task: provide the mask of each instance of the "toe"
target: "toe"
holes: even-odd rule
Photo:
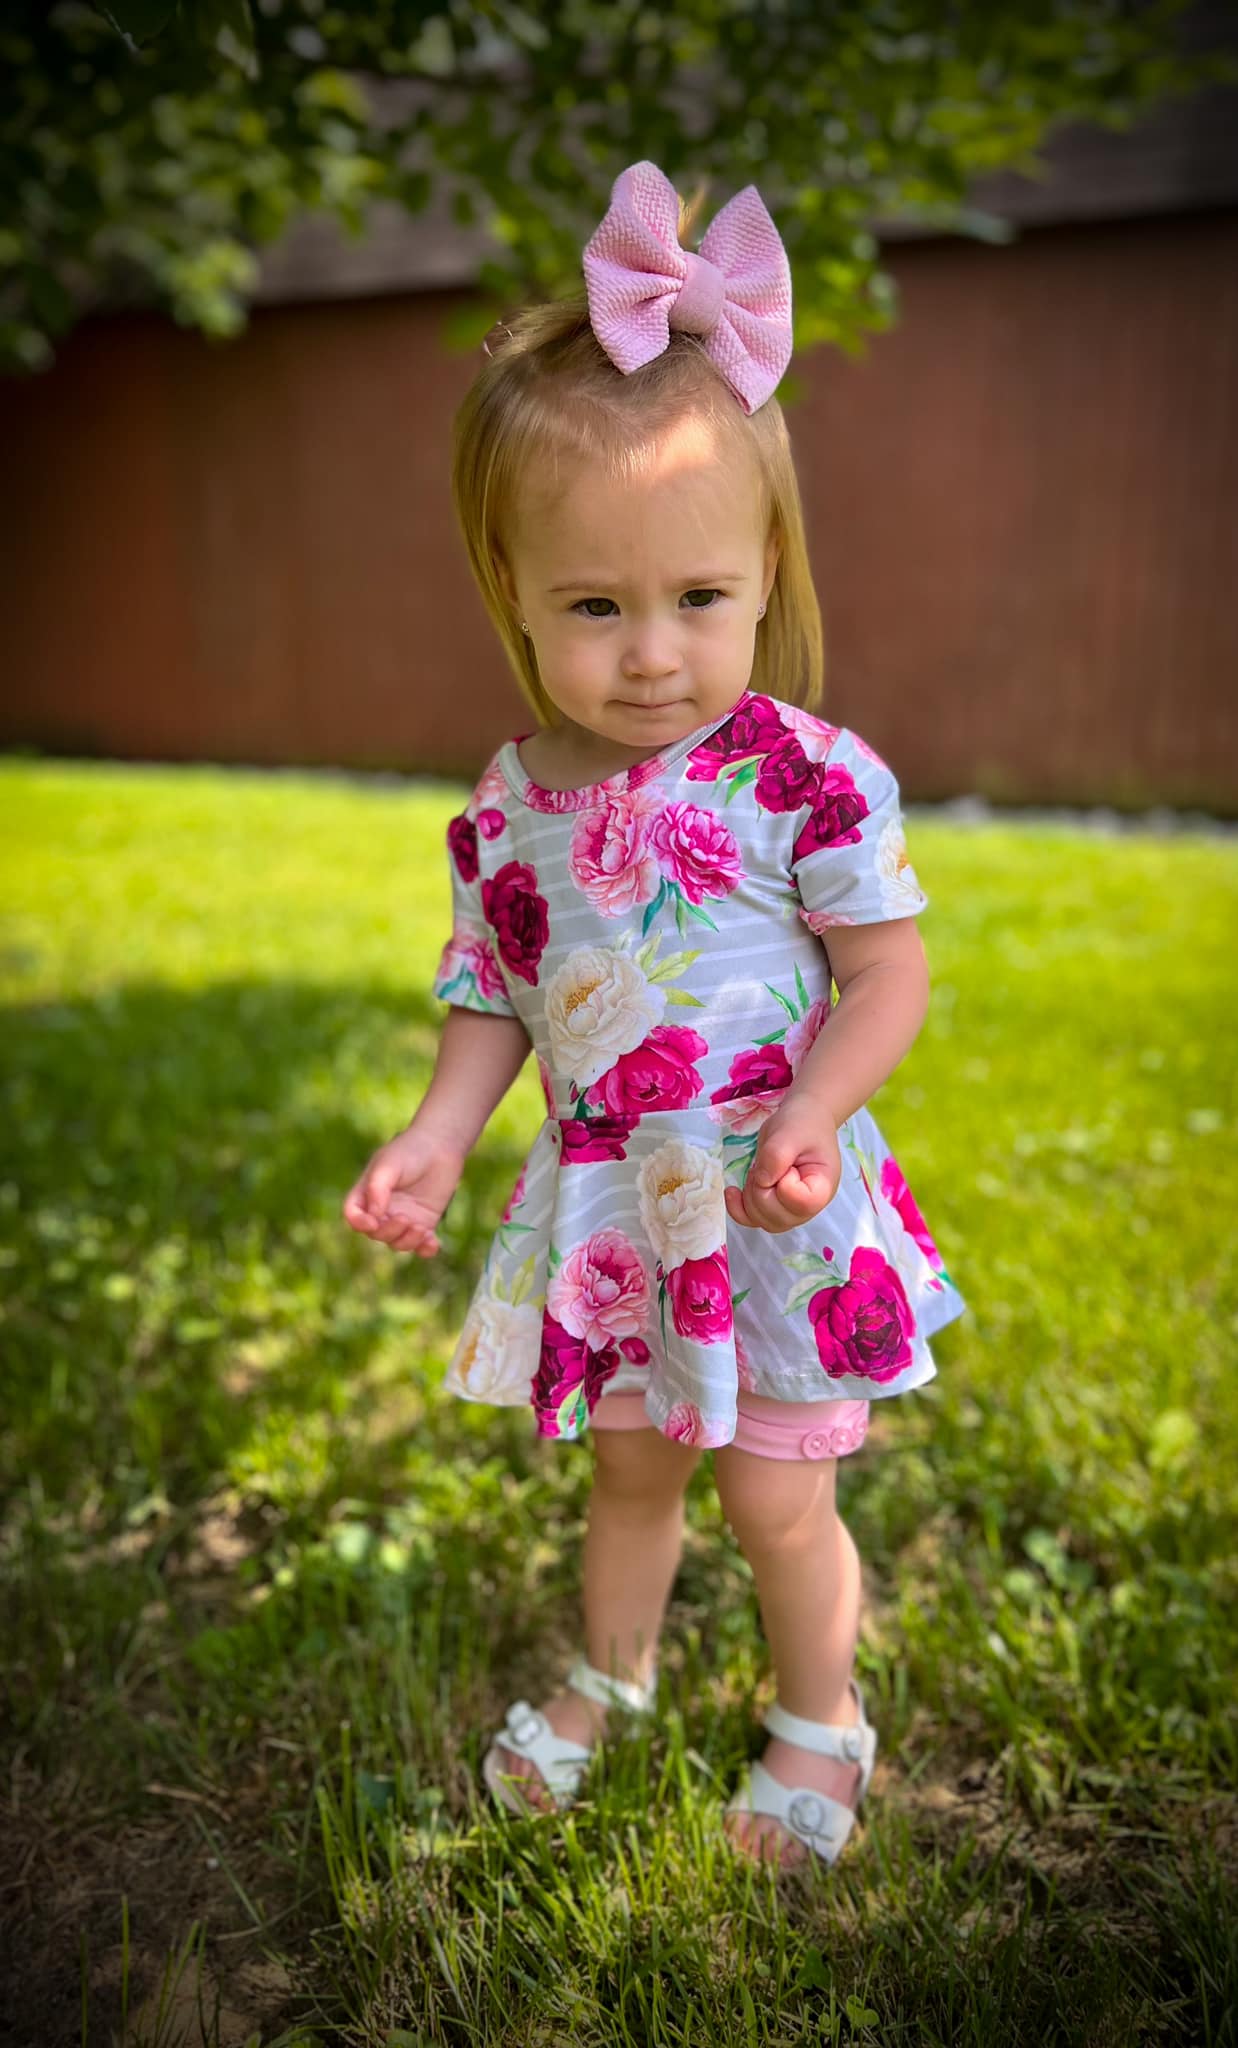
[[[736,1813],[726,1816],[726,1830],[733,1844],[752,1860],[764,1863],[776,1863],[780,1869],[789,1869],[804,1861],[807,1853],[801,1843],[772,1816]]]
[[[531,1806],[540,1811],[548,1810],[551,1803],[548,1792],[540,1772],[528,1759],[504,1747],[500,1747],[498,1754],[498,1767],[501,1773],[516,1780],[520,1794]]]

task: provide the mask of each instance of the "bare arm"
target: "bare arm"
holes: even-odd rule
[[[434,1074],[423,1100],[407,1126],[376,1151],[344,1200],[342,1214],[352,1228],[398,1251],[433,1257],[441,1247],[435,1228],[459,1182],[468,1155],[491,1114],[520,1071],[531,1045],[520,1019],[452,1006],[443,1025]]]
[[[838,1004],[806,1056],[788,1094],[827,1113],[837,1128],[871,1097],[906,1056],[923,1026],[929,1005],[930,978],[921,936],[913,918],[830,930],[828,948],[834,978],[841,993]]]
[[[426,1093],[409,1124],[433,1136],[447,1151],[467,1156],[493,1112],[519,1074],[531,1049],[527,1031],[520,1018],[496,1015],[451,1006],[441,1032],[435,1069]]]

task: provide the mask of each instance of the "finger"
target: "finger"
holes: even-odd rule
[[[362,1199],[373,1214],[381,1215],[386,1211],[390,1197],[398,1177],[398,1170],[394,1164],[376,1165],[366,1177]]]

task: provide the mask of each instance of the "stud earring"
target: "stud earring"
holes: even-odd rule
[[[757,616],[760,618],[764,617],[766,610],[766,604],[763,602],[759,607]]]
[[[528,635],[530,632],[530,628],[527,621],[521,621],[521,629],[524,634]]]

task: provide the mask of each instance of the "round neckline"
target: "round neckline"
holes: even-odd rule
[[[517,747],[525,739],[532,737],[539,728],[532,728],[507,740],[499,749],[498,762],[512,792],[531,808],[550,812],[587,808],[606,795],[638,787],[674,764],[737,713],[754,693],[746,687],[738,699],[721,715],[707,721],[693,731],[642,760],[632,764],[599,781],[566,789],[550,789],[534,781],[520,760]]]

